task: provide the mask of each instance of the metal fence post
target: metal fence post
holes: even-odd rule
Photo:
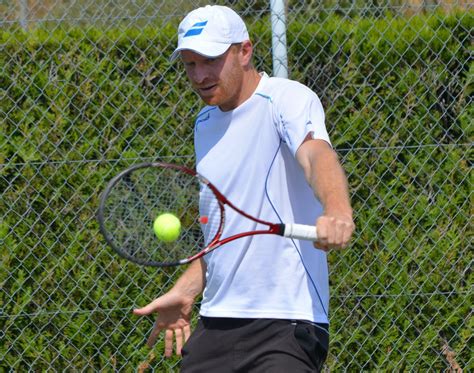
[[[19,21],[21,26],[25,31],[28,27],[28,0],[19,0],[19,4],[20,10]]]
[[[276,77],[288,78],[287,46],[286,39],[286,23],[285,0],[270,0],[271,10],[272,38],[273,75]]]

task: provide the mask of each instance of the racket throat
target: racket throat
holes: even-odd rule
[[[285,236],[285,224],[275,224],[274,228],[274,232],[279,235],[281,236]]]

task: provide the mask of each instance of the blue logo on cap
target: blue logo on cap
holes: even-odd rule
[[[201,34],[204,28],[208,21],[204,21],[202,22],[198,22],[193,25],[185,34],[184,37],[195,36]]]

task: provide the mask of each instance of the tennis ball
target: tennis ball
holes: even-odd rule
[[[170,242],[174,241],[179,237],[181,229],[181,225],[180,221],[174,214],[168,213],[163,213],[157,217],[154,221],[153,225],[153,229],[155,234],[161,241],[166,242]]]

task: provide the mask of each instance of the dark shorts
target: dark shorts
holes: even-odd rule
[[[329,340],[327,324],[313,324],[301,321],[270,319],[253,319],[213,318],[201,317],[196,328],[182,350],[181,373],[210,373],[214,372],[223,373],[232,372],[279,373],[320,372],[327,357]]]

